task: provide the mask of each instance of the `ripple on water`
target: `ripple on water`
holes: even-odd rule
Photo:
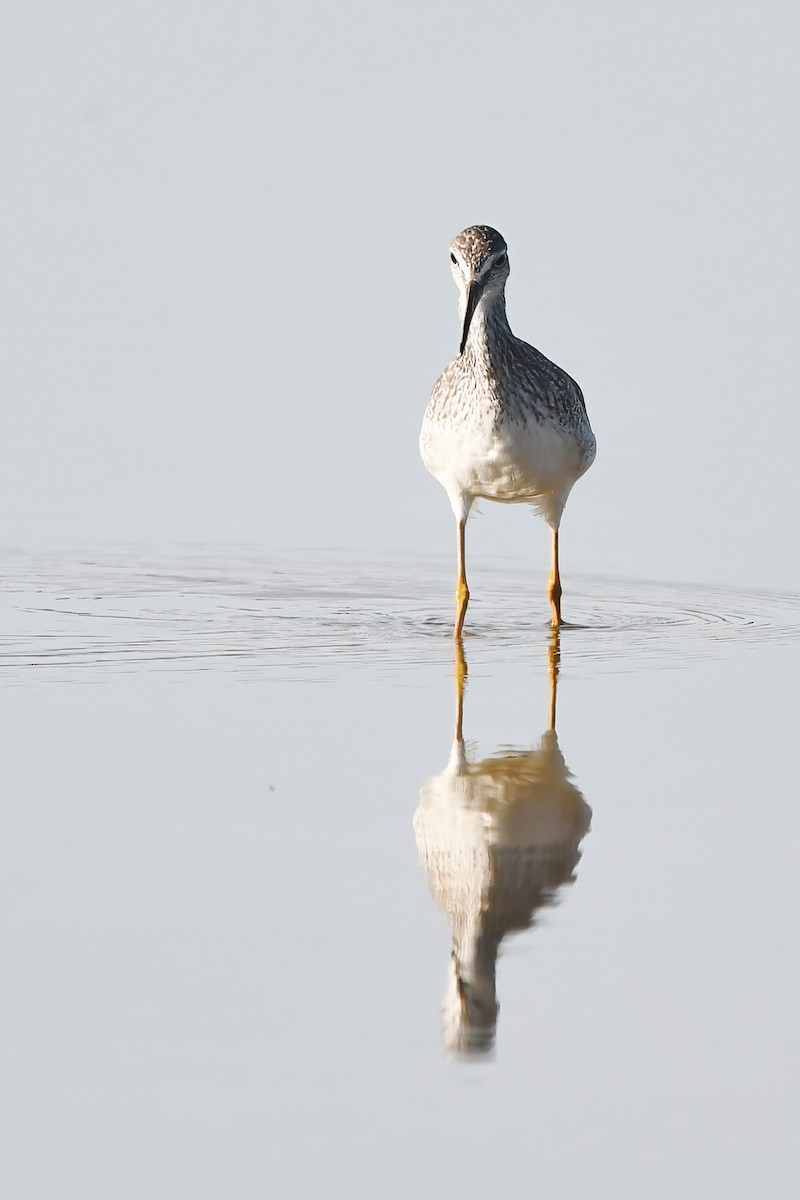
[[[452,580],[446,564],[428,561],[360,560],[349,554],[306,555],[280,559],[251,550],[182,549],[171,552],[120,551],[56,556],[5,555],[0,593],[3,617],[0,639],[0,679],[9,684],[54,678],[90,680],[112,671],[232,669],[241,674],[290,679],[331,678],[354,666],[385,672],[451,659]],[[562,641],[571,669],[633,670],[645,665],[678,667],[723,653],[730,644],[780,643],[800,639],[800,597],[792,594],[578,576],[571,579],[567,610],[574,623],[565,629]],[[542,643],[548,636],[544,583],[517,569],[507,566],[474,571],[466,644],[471,665],[494,662]]]

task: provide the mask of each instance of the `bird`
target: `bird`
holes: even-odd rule
[[[470,595],[466,575],[465,535],[467,519],[476,499],[530,504],[544,517],[552,531],[552,563],[549,591],[553,628],[562,626],[562,589],[559,565],[559,526],[572,485],[590,468],[597,450],[580,385],[537,349],[513,335],[506,314],[505,288],[510,269],[507,243],[497,230],[487,225],[472,225],[460,232],[450,246],[451,271],[459,292],[461,327],[460,351],[437,380],[424,415],[419,444],[424,466],[445,487],[457,524],[457,582],[454,638],[461,639]]]

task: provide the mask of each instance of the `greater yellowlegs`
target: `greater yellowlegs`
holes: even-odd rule
[[[465,525],[475,499],[483,498],[506,503],[531,503],[552,528],[552,569],[549,592],[554,627],[562,624],[559,561],[559,524],[571,487],[593,462],[596,446],[579,384],[536,349],[513,335],[506,316],[505,285],[510,270],[506,242],[494,228],[479,224],[461,231],[450,247],[451,270],[459,290],[462,325],[460,352],[436,382],[424,418],[420,438],[420,451],[426,467],[445,487],[457,522],[458,582],[454,636],[461,636],[469,598],[465,562]]]

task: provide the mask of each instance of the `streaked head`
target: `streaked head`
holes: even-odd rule
[[[456,237],[450,247],[451,271],[461,294],[463,321],[460,354],[464,352],[472,318],[481,300],[494,294],[502,294],[510,270],[506,242],[498,231],[486,225],[475,225],[465,229]]]

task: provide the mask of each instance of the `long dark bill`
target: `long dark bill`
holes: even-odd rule
[[[467,298],[467,302],[464,317],[460,349],[459,353],[463,355],[469,332],[471,322],[476,308],[481,298],[485,285],[485,281],[479,280],[473,280],[470,285]]]

